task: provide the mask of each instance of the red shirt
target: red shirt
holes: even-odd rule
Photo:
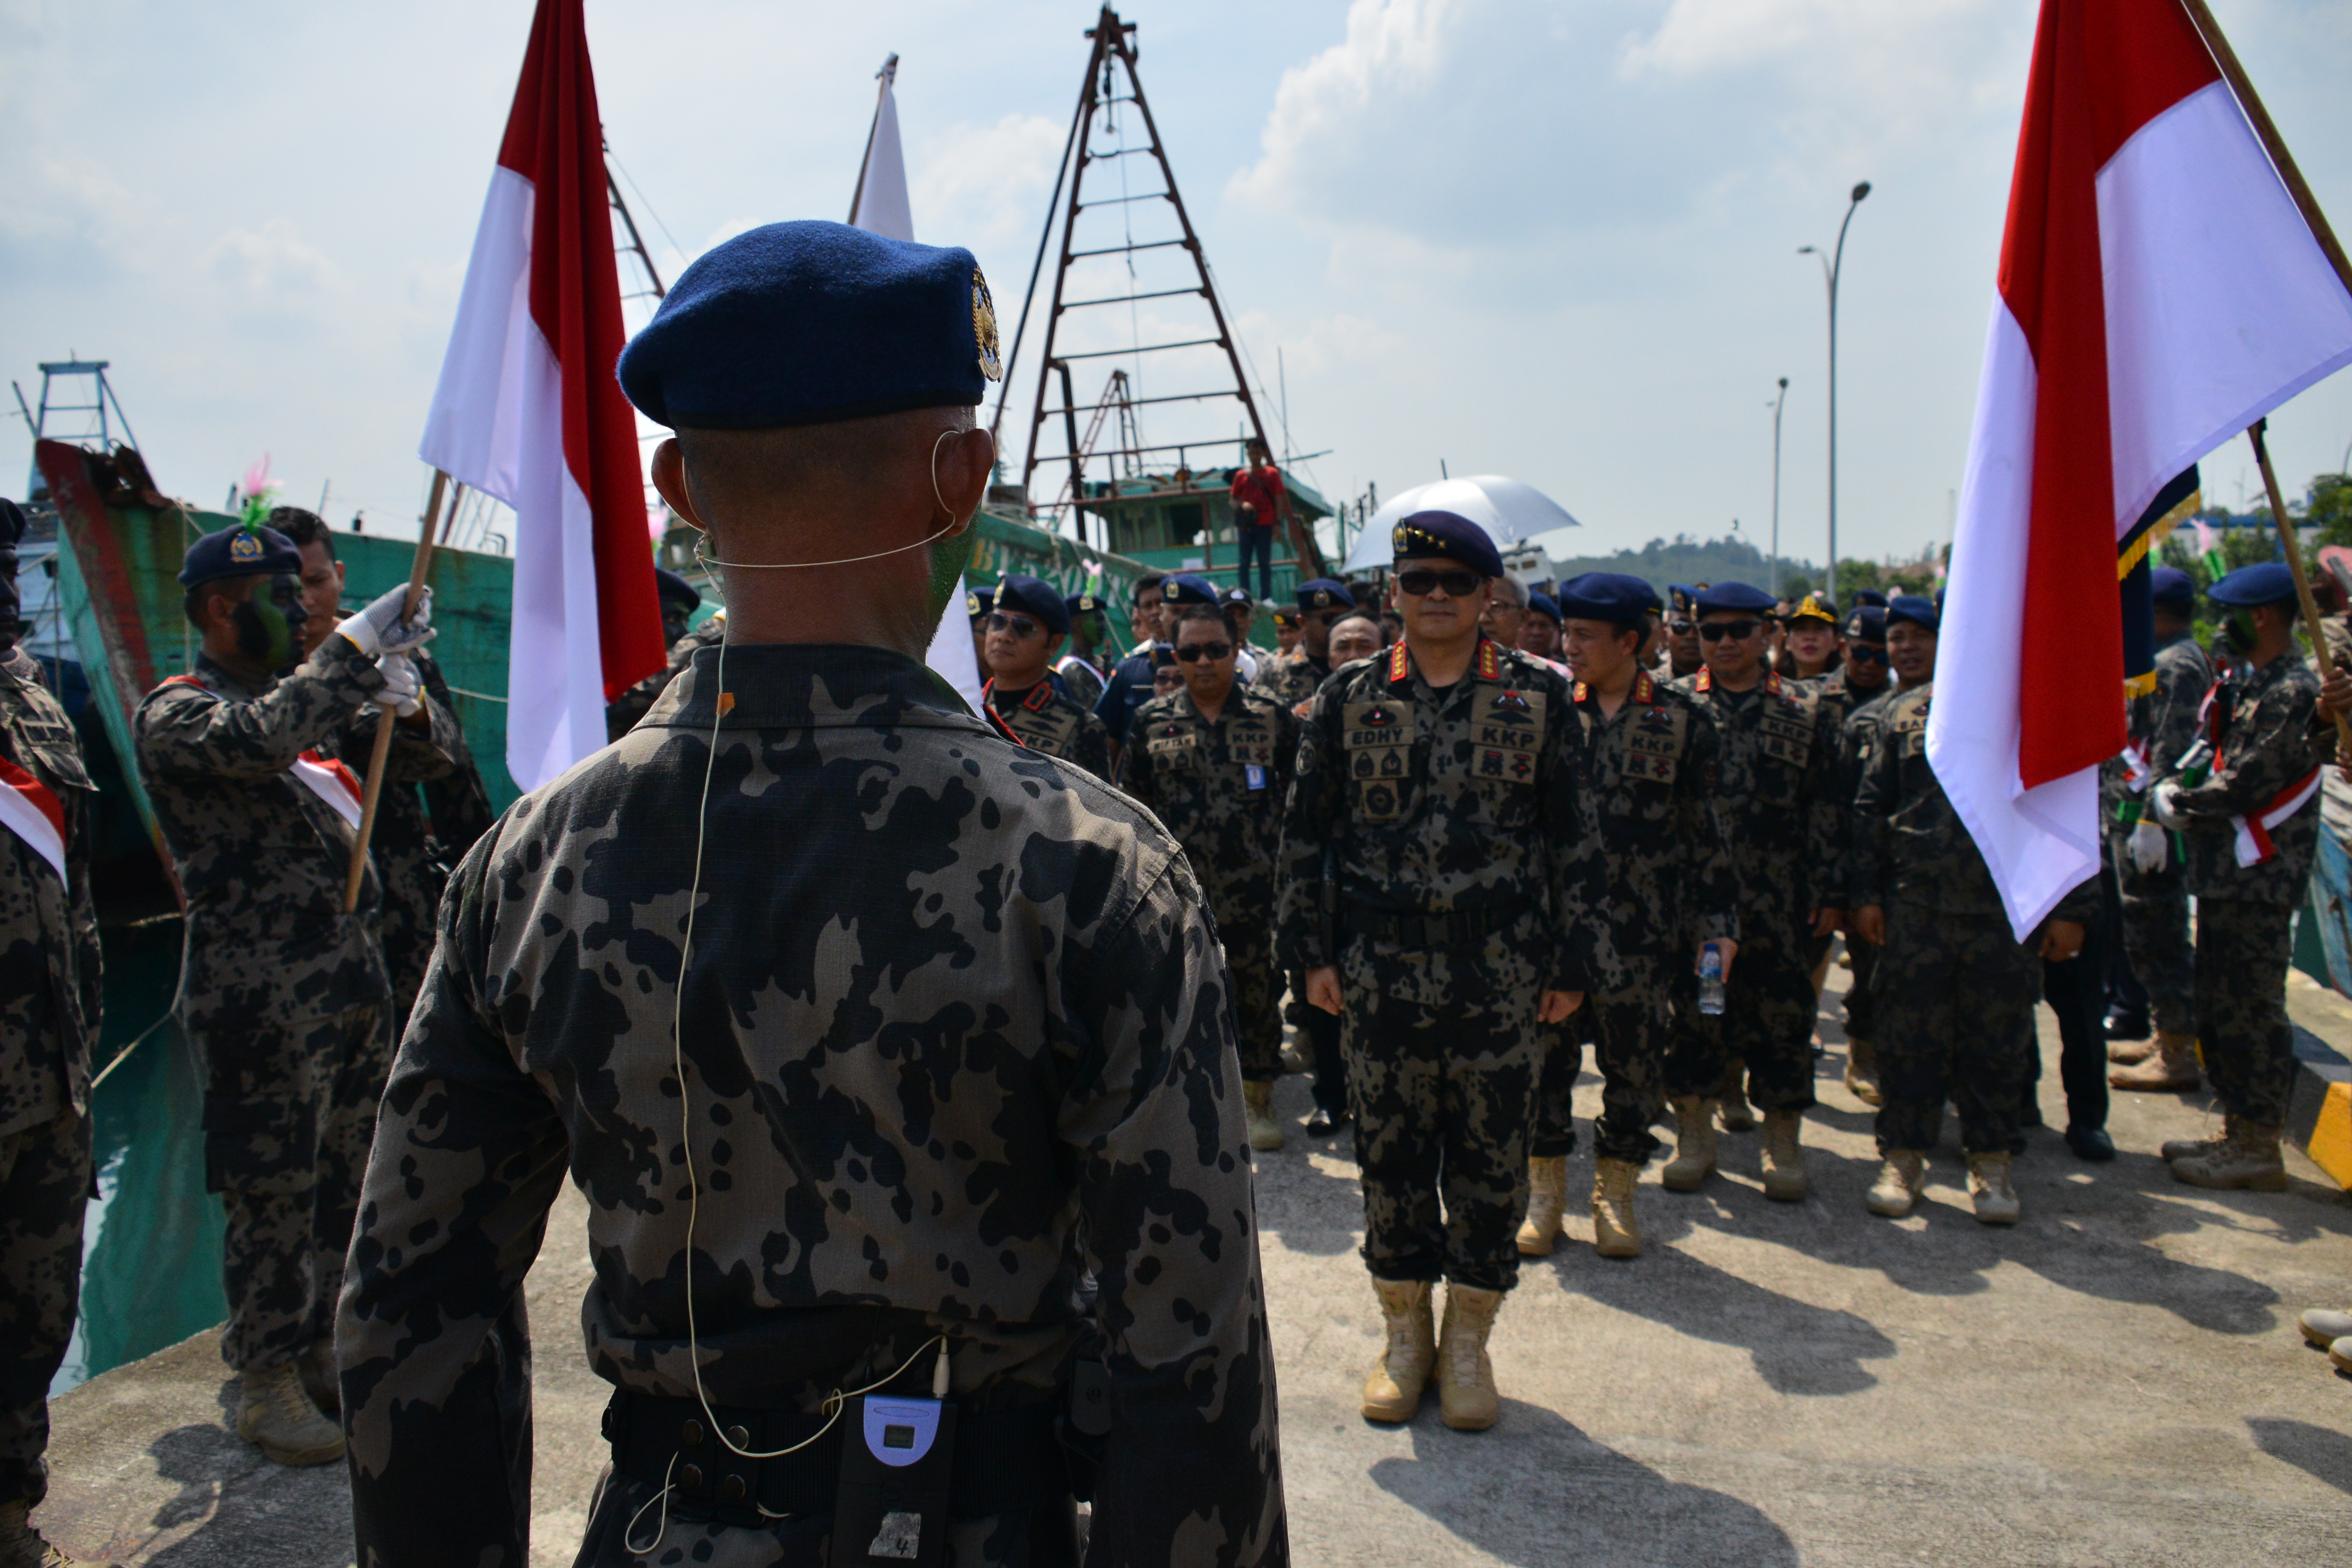
[[[1286,493],[1279,469],[1270,465],[1263,468],[1244,468],[1237,470],[1228,493],[1236,507],[1245,504],[1256,507],[1255,526],[1272,527],[1279,520],[1281,497]]]

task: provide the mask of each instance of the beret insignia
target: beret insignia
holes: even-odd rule
[[[241,563],[259,561],[265,552],[265,546],[258,537],[249,531],[237,533],[229,541],[228,551],[231,560]]]
[[[1002,381],[1003,372],[999,357],[998,331],[992,296],[982,275],[976,268],[972,277],[972,310],[975,337],[979,350],[979,368],[989,381]]]

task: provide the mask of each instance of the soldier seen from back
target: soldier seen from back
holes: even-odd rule
[[[677,515],[705,531],[731,608],[726,642],[701,651],[632,733],[514,805],[458,868],[442,909],[439,949],[388,1089],[340,1326],[360,1562],[370,1565],[524,1564],[530,1558],[529,1349],[521,1285],[566,1174],[586,1193],[594,1276],[581,1315],[590,1364],[614,1386],[605,1428],[613,1451],[576,1561],[771,1568],[914,1560],[972,1568],[1076,1563],[1076,1496],[1091,1492],[1094,1564],[1286,1563],[1274,1384],[1226,975],[1212,920],[1180,848],[1146,813],[1081,768],[1001,736],[921,662],[971,544],[994,447],[971,414],[997,364],[992,315],[971,255],[803,221],[750,230],[691,265],[620,361],[623,389],[675,437],[656,448],[654,478]],[[918,1440],[947,1445],[938,1489],[874,1514],[858,1479]]]
[[[1063,596],[1050,584],[1032,576],[1012,575],[998,583],[986,625],[987,679],[982,698],[1008,730],[1029,747],[1073,763],[1106,783],[1112,768],[1107,731],[1100,719],[1058,689],[1050,668],[1070,629],[1069,615]]]

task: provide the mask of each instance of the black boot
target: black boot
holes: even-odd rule
[[[2147,1012],[2133,1012],[2118,1007],[2108,1011],[2104,1022],[2104,1033],[2109,1040],[2137,1040],[2148,1037],[2152,1029],[2152,1019]]]
[[[2102,1127],[2077,1125],[2069,1127],[2064,1135],[2065,1142],[2072,1152],[2081,1159],[2095,1163],[2111,1162],[2116,1156],[2116,1148],[2109,1135]]]

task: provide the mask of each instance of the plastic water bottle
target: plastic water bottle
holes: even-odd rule
[[[1700,959],[1698,1008],[1702,1015],[1719,1016],[1725,1011],[1725,989],[1723,958],[1718,945],[1711,942],[1704,944]]]

